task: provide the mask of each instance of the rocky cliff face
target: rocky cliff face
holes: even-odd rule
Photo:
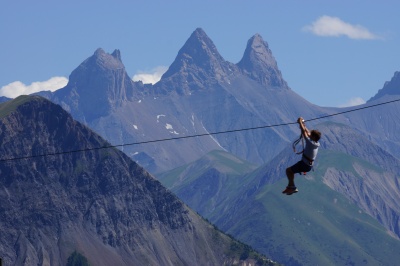
[[[160,93],[173,92],[183,95],[188,95],[198,90],[207,90],[216,85],[229,82],[229,76],[234,75],[237,71],[235,65],[224,60],[220,54],[212,41],[201,28],[197,28],[192,34],[181,49],[180,49],[176,58],[167,71],[162,77],[161,81],[155,86],[155,90]]]
[[[259,34],[256,34],[248,41],[246,49],[244,54],[241,60],[237,65],[244,74],[252,79],[269,88],[285,89],[289,89],[288,85],[284,80],[278,67],[275,59],[271,51],[268,46],[268,43],[265,42]]]
[[[228,237],[217,231],[194,213],[155,179],[123,153],[115,149],[97,149],[109,144],[88,128],[77,122],[60,107],[38,96],[28,97],[24,96],[0,105],[0,139],[1,143],[0,182],[0,238],[2,242],[0,252],[5,265],[65,265],[67,258],[75,250],[84,255],[92,265],[222,265],[226,263],[239,262],[240,253],[231,252],[231,245],[239,244]],[[244,251],[242,244],[238,249]]]
[[[394,75],[391,80],[386,82],[381,90],[379,90],[377,94],[368,101],[373,101],[383,97],[386,95],[400,95],[400,72],[396,71],[394,74]]]
[[[121,55],[119,50],[115,50],[112,54],[107,54],[103,49],[98,48],[92,56],[87,59],[72,72],[69,78],[69,81],[66,87],[54,93],[53,100],[61,105],[78,119],[88,123],[94,119],[99,117],[108,115],[116,109],[124,105],[128,100],[132,100],[135,94],[139,94],[143,84],[141,83],[134,83],[127,73],[121,59]]]

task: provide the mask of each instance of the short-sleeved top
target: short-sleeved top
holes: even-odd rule
[[[303,161],[308,164],[309,163],[307,159],[308,158],[311,159],[314,161],[316,158],[318,151],[319,146],[320,148],[320,143],[312,140],[308,137],[305,137],[306,143],[305,148],[303,153],[307,158],[305,158],[303,156]]]

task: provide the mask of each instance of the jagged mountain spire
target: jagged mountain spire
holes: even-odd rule
[[[386,82],[381,90],[379,90],[377,94],[368,101],[370,101],[378,99],[384,96],[385,95],[400,95],[400,71],[399,73],[398,71],[394,73],[394,75],[391,80]]]
[[[111,55],[115,58],[122,63],[121,54],[119,49],[115,49],[113,53]]]
[[[168,70],[163,76],[163,78],[167,78],[178,72],[182,71],[187,67],[193,65],[207,69],[210,69],[211,66],[219,63],[225,61],[219,53],[217,49],[212,41],[206,34],[203,29],[197,28],[191,35],[182,48],[180,49],[176,58]]]
[[[56,92],[55,96],[59,99],[60,103],[71,108],[77,107],[76,109],[81,111],[85,115],[79,120],[84,121],[89,121],[108,114],[111,110],[120,106],[132,97],[135,90],[135,85],[126,72],[125,67],[121,60],[121,54],[119,50],[116,50],[111,54],[106,53],[103,49],[100,48],[95,51],[93,55],[80,64],[71,74],[67,86]],[[72,112],[76,111],[71,109]]]
[[[271,51],[268,46],[268,43],[263,40],[259,34],[256,34],[248,41],[247,46],[242,59],[237,65],[244,74],[251,78],[268,87],[287,89],[289,88],[287,84],[283,79],[280,71],[278,68],[277,63]]]
[[[111,55],[105,52],[102,48],[98,48],[94,53],[93,56],[90,57],[82,63],[82,65],[86,65],[90,64],[91,66],[95,66],[100,68],[111,69],[118,69],[125,68],[121,60],[121,55],[119,50],[118,49],[114,50],[114,51]]]
[[[189,83],[187,88],[179,88],[179,89],[187,92],[197,88],[204,88],[208,86],[203,82],[206,81],[223,82],[227,81],[227,76],[235,69],[234,65],[224,60],[224,59],[219,53],[213,42],[201,28],[197,28],[191,35],[182,48],[180,49],[176,58],[167,71],[162,77],[161,82],[168,83],[170,86],[177,83]]]

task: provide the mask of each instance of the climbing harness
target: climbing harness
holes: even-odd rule
[[[313,165],[314,160],[310,159],[309,157],[304,154],[305,144],[305,142],[303,134],[301,133],[299,138],[295,140],[292,144],[293,151],[297,154],[299,155],[301,154],[303,158],[305,158],[308,162],[310,166],[314,166]],[[300,152],[299,150],[298,152],[297,147],[301,141],[302,150]],[[299,174],[306,175],[306,172],[304,172],[302,173]],[[304,120],[303,121],[304,123]]]

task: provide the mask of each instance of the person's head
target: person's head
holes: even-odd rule
[[[321,137],[321,132],[317,130],[311,130],[310,134],[310,138],[315,141],[318,142]]]

